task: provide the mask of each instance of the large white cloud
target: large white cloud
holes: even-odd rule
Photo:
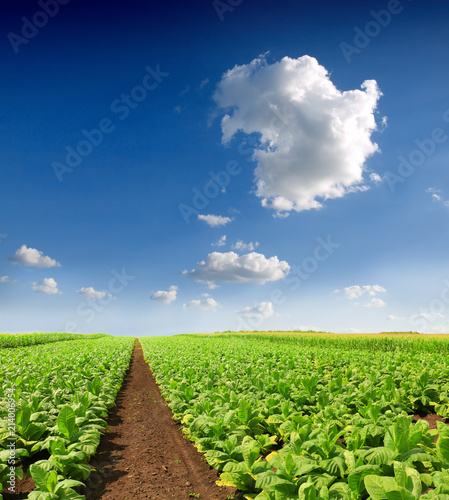
[[[281,61],[271,64],[262,56],[245,65],[236,66],[224,74],[214,95],[217,105],[226,112],[221,123],[223,143],[228,143],[239,131],[249,134],[260,134],[260,144],[253,156],[258,165],[255,171],[257,196],[262,198],[262,205],[276,210],[277,215],[286,216],[291,210],[299,211],[321,207],[323,200],[341,197],[350,192],[369,189],[362,184],[365,160],[379,149],[371,140],[371,134],[377,127],[374,114],[381,93],[375,80],[366,80],[359,89],[340,92],[331,81],[327,71],[315,58],[306,55],[295,59],[284,57]]]
[[[57,282],[52,278],[45,278],[39,283],[33,282],[32,285],[32,289],[35,291],[50,295],[63,293],[59,291],[57,287]]]
[[[33,248],[29,248],[24,244],[16,251],[14,255],[8,257],[9,261],[14,264],[23,264],[26,266],[31,266],[43,268],[58,267],[62,265],[54,259],[43,255],[43,252]]]
[[[253,252],[239,256],[237,253],[231,251],[226,253],[217,252],[213,252],[208,255],[206,259],[198,263],[197,268],[190,271],[185,271],[182,273],[201,282],[214,286],[215,281],[232,282],[250,282],[258,284],[263,284],[269,281],[276,281],[282,279],[288,274],[290,267],[286,261],[280,261],[277,256],[267,258],[262,254]]]
[[[168,304],[176,300],[178,287],[174,285],[173,285],[171,286],[170,286],[168,291],[164,291],[160,290],[152,294],[151,299],[157,301],[161,303]]]
[[[198,219],[203,221],[207,223],[208,225],[212,227],[223,226],[232,221],[232,219],[228,217],[224,216],[216,215],[208,214],[210,215],[206,215],[199,214]]]
[[[252,307],[246,307],[239,311],[236,311],[244,318],[250,320],[261,321],[269,318],[273,316],[274,312],[273,305],[271,301],[266,301],[258,304]]]

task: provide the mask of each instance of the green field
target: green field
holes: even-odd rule
[[[263,500],[332,499],[412,500],[417,498],[449,500],[449,427],[443,420],[449,417],[449,341],[443,336],[405,335],[346,335],[256,332],[140,338],[146,360],[176,420],[182,423],[182,431],[220,474],[218,484],[237,487],[241,498]],[[37,486],[27,499],[84,498],[78,491],[91,473],[89,461],[97,449],[108,412],[112,408],[130,361],[135,338],[103,335],[81,336],[62,334],[0,335],[0,482],[5,489],[14,474],[21,480],[23,463]],[[47,453],[48,459],[34,459],[43,452]]]
[[[449,417],[449,344],[445,338],[416,337],[254,334],[141,338],[146,358],[175,415],[184,425],[184,432],[206,456],[210,465],[222,471],[220,483],[235,486],[245,492],[245,499],[274,500],[345,498],[399,499],[430,498],[449,499],[449,427],[439,421],[436,430],[430,430],[426,420],[413,423],[413,414],[436,414],[442,417]]]
[[[11,470],[21,479],[23,470],[17,466],[42,450],[48,450],[49,459],[37,461],[30,466],[29,472],[36,484],[36,489],[27,497],[31,499],[58,498],[84,498],[72,489],[81,485],[91,472],[88,462],[90,456],[94,455],[100,440],[101,430],[107,427],[106,420],[108,409],[112,407],[128,366],[134,338],[116,338],[104,335],[82,336],[67,334],[37,334],[11,337],[10,344],[19,343],[14,347],[0,348],[0,378],[2,382],[0,389],[0,479],[1,489],[8,487]],[[0,345],[6,343],[2,336]],[[25,347],[19,347],[24,343],[29,345]]]

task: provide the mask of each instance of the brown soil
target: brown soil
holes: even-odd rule
[[[429,422],[429,429],[437,429],[437,421],[444,422],[445,422],[445,419],[435,414],[428,414],[424,416],[419,416],[421,415],[416,414],[413,418],[414,421],[423,420],[425,420]]]
[[[143,499],[160,500],[187,500],[195,497],[204,500],[224,500],[235,493],[235,488],[219,488],[215,483],[218,478],[217,470],[211,468],[189,440],[184,439],[179,425],[173,421],[173,414],[162,397],[148,365],[144,359],[140,342],[136,340],[130,366],[116,401],[116,405],[109,413],[108,422],[110,429],[102,438],[96,454],[91,460],[91,464],[97,471],[92,473],[87,482],[87,487],[82,493],[86,495],[86,500],[139,500]]]

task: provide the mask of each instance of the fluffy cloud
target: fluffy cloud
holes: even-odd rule
[[[375,296],[376,293],[381,292],[386,292],[386,289],[378,285],[364,285],[366,286],[353,285],[355,286],[345,287],[343,291],[346,298],[351,300],[359,297],[365,294],[371,296]],[[335,290],[335,294],[341,291],[339,290]]]
[[[206,222],[209,226],[214,227],[225,225],[230,222],[232,221],[232,219],[228,217],[217,215],[206,215],[199,214],[198,219],[203,221]]]
[[[211,310],[215,311],[216,309],[219,305],[214,299],[208,296],[204,297],[206,298],[201,299],[197,299],[189,301],[187,304],[183,304],[183,309],[192,308],[197,308],[203,310]]]
[[[9,276],[4,275],[6,276],[0,276],[0,283],[10,283],[14,282],[9,278]]]
[[[239,256],[237,253],[233,252],[222,253],[218,252],[213,252],[208,255],[206,259],[198,263],[197,268],[190,271],[185,271],[182,273],[201,282],[214,286],[214,282],[218,281],[229,282],[250,282],[258,284],[263,284],[268,281],[276,281],[282,279],[288,274],[290,267],[286,261],[279,261],[278,257],[274,256],[267,259],[263,254],[253,252]]]
[[[238,240],[233,246],[232,244],[232,249],[236,250],[245,251],[253,251],[259,246],[259,242],[254,242],[256,243],[251,242],[247,244],[242,241],[243,240]]]
[[[55,260],[47,256],[44,256],[42,252],[32,248],[28,248],[26,245],[22,245],[15,253],[14,255],[8,257],[9,261],[14,264],[22,264],[26,266],[31,266],[43,268],[58,267],[62,265]]]
[[[371,134],[377,127],[374,113],[381,93],[375,80],[366,80],[359,89],[341,92],[330,80],[327,70],[314,58],[306,55],[295,59],[284,57],[281,61],[270,64],[262,56],[245,65],[236,66],[224,74],[214,95],[217,106],[226,112],[221,123],[223,143],[227,143],[239,132],[259,135],[260,141],[252,158],[258,163],[255,171],[257,196],[262,199],[262,205],[276,210],[278,215],[285,216],[290,212],[321,208],[323,200],[342,197],[351,192],[369,189],[363,183],[364,162],[379,149],[371,140]]]
[[[444,319],[445,317],[444,315],[440,313],[432,312],[426,313],[428,312],[424,312],[419,314],[415,314],[411,316],[411,320],[417,320],[421,319],[433,321],[436,319]]]
[[[105,298],[107,296],[112,299],[114,299],[117,297],[114,297],[110,294],[108,294],[104,291],[98,291],[96,290],[92,287],[82,287],[81,289],[77,290],[76,294],[77,293],[83,295],[88,299],[101,300]]]
[[[372,298],[368,303],[364,304],[364,307],[373,308],[373,307],[375,308],[384,307],[386,304],[386,302],[381,299],[377,298]]]
[[[32,285],[32,289],[35,291],[50,295],[63,293],[59,291],[57,287],[57,282],[52,278],[45,278],[39,283],[33,282]]]
[[[237,312],[244,318],[250,320],[261,321],[269,318],[273,316],[274,312],[273,305],[271,301],[265,301],[267,302],[262,302],[252,307],[247,307]]]
[[[168,291],[158,291],[154,293],[151,297],[151,299],[159,302],[165,304],[169,304],[174,301],[176,300],[178,287],[173,285],[174,286],[170,286]]]
[[[225,245],[226,243],[227,236],[225,235],[224,235],[220,237],[220,238],[217,242],[213,243],[212,242],[212,246],[215,246],[220,247]]]
[[[366,295],[372,298],[365,305],[363,303],[364,307],[373,308],[377,308],[386,306],[386,302],[381,299],[375,297],[377,293],[385,293],[386,289],[379,285],[365,285],[363,286],[355,285],[353,286],[345,287],[343,290],[344,295],[346,299],[353,300],[361,297]],[[333,291],[336,293],[341,293],[342,291],[338,289]]]

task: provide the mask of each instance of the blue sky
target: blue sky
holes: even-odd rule
[[[0,100],[1,198],[0,237],[0,332],[51,331],[103,332],[119,335],[159,335],[239,329],[318,329],[337,332],[419,331],[449,333],[449,285],[448,246],[449,186],[447,168],[449,155],[448,42],[449,6],[439,1],[302,2],[238,1],[166,2],[2,1],[0,21],[2,72]]]

